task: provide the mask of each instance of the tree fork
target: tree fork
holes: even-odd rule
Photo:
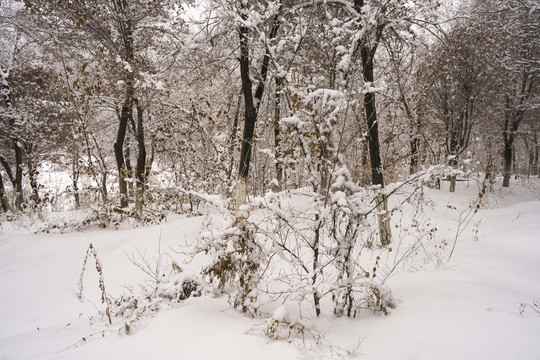
[[[114,145],[114,149],[117,166],[118,167],[120,198],[120,207],[123,208],[128,206],[127,183],[125,179],[127,175],[127,171],[124,156],[123,149],[127,128],[129,118],[132,111],[133,101],[133,96],[132,98],[133,90],[128,88],[128,94],[121,111],[120,120],[116,141]]]
[[[249,72],[249,65],[250,59],[249,55],[248,28],[244,24],[238,27],[240,43],[240,59],[239,57],[242,89],[245,107],[244,118],[245,116],[239,167],[239,179],[237,187],[236,202],[237,209],[246,202],[247,192],[247,181],[249,170],[256,119],[264,91],[268,70],[271,55],[267,47],[262,63],[259,82],[254,96],[252,90],[252,81]],[[270,40],[274,39],[280,26],[279,16],[277,14],[273,20],[269,36]],[[244,20],[248,18],[243,12],[241,15]],[[241,10],[245,10],[244,5]]]

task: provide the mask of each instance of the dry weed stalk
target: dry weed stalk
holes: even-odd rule
[[[107,316],[109,322],[112,326],[112,322],[110,312],[110,301],[106,293],[104,281],[103,270],[102,264],[99,260],[97,253],[91,242],[85,254],[85,256],[82,269],[79,280],[79,292],[78,297],[81,302],[83,301],[83,291],[84,287],[83,283],[86,266],[88,260],[92,255],[95,259],[96,269],[99,277],[99,281],[98,285],[101,291],[101,302],[107,306],[105,312]]]

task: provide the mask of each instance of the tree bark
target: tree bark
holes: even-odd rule
[[[362,186],[368,186],[370,183],[370,172],[367,171],[368,163],[369,159],[368,154],[368,142],[366,141],[362,141],[361,164],[361,182]]]
[[[384,180],[382,168],[382,164],[380,154],[380,146],[377,116],[375,104],[375,94],[372,92],[367,92],[364,96],[364,103],[368,128],[368,145],[370,157],[372,185],[380,185],[384,188]],[[364,81],[371,83],[373,82],[373,61],[367,49],[362,49],[362,61],[364,68]]]
[[[234,158],[233,151],[234,153],[235,144],[237,136],[239,119],[240,114],[240,110],[242,98],[242,94],[240,94],[237,101],[237,104],[233,120],[231,131],[230,140],[229,153],[230,159],[229,166],[226,170],[227,176],[229,181],[231,181],[233,168],[234,168]]]
[[[320,217],[317,213],[315,216],[315,221],[317,225],[315,229],[314,240],[312,248],[313,252],[313,263],[312,268],[313,272],[312,281],[313,299],[316,313],[316,316],[319,317],[321,312],[320,305],[320,300],[321,296],[317,290],[316,285],[317,285],[317,281],[319,270],[319,255],[320,233],[321,226],[320,221]]]
[[[24,201],[24,197],[22,185],[23,173],[22,162],[23,164],[23,151],[18,140],[13,138],[13,143],[15,154],[15,162],[16,160],[15,169],[15,189],[16,193],[15,198],[15,206],[16,210],[21,211],[22,209],[22,205]]]
[[[73,157],[72,170],[72,183],[74,194],[75,208],[78,209],[80,208],[80,197],[79,193],[78,182],[80,175],[80,167],[78,162],[79,156],[78,150]]]
[[[410,141],[410,164],[409,175],[413,175],[414,174],[418,171],[419,167],[419,145],[420,139],[414,135],[413,135]]]
[[[505,144],[505,147],[503,155],[504,159],[503,180],[503,187],[509,187],[510,182],[511,170],[513,154],[512,147],[511,145]]]
[[[11,210],[8,199],[6,195],[5,189],[2,177],[0,172],[0,207],[3,213],[6,213],[10,211]]]
[[[126,132],[126,137],[124,145],[124,156],[126,172],[126,176],[132,181],[127,182],[128,194],[128,198],[132,198],[133,196],[133,189],[134,191],[133,185],[134,185],[132,180],[133,176],[133,167],[131,163],[131,144],[129,131]]]
[[[533,135],[533,143],[532,156],[531,175],[536,176],[536,175],[540,175],[539,168],[539,148],[540,146],[538,142],[538,137],[536,132],[534,132]]]
[[[108,198],[107,181],[108,174],[105,170],[102,174],[101,188],[102,198],[103,202],[106,203],[108,202]]]
[[[136,206],[142,206],[143,202],[144,192],[146,184],[146,156],[147,158],[145,143],[144,138],[143,115],[143,111],[142,107],[137,99],[135,99],[135,103],[137,111],[137,136],[138,152],[136,172],[137,186]]]
[[[28,172],[28,176],[30,181],[30,185],[32,190],[32,194],[29,198],[33,201],[34,205],[38,204],[40,201],[39,193],[38,190],[39,186],[37,180],[37,176],[38,174],[36,168],[30,159],[29,161],[27,161]]]
[[[283,188],[283,164],[281,159],[280,134],[280,126],[279,122],[281,118],[281,94],[283,86],[283,78],[279,77],[275,77],[275,87],[274,120],[273,126],[274,128],[274,160],[276,176],[277,184],[274,185],[273,191],[280,192]]]
[[[455,192],[456,186],[456,175],[449,175],[447,180],[448,180],[450,184],[449,188],[449,192]],[[458,163],[456,158],[449,160],[449,164],[452,168],[456,168]]]

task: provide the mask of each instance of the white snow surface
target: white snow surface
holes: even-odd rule
[[[259,329],[266,319],[248,319],[229,306],[225,297],[204,296],[188,299],[179,305],[165,309],[144,319],[130,335],[118,331],[121,324],[110,325],[96,313],[105,307],[101,303],[94,263],[89,260],[84,282],[85,302],[77,300],[78,283],[83,259],[90,242],[96,248],[103,267],[106,290],[112,297],[121,295],[124,285],[132,286],[148,279],[126,256],[139,253],[155,258],[160,250],[181,263],[182,256],[173,250],[182,249],[199,237],[203,217],[171,216],[166,223],[144,228],[112,230],[89,230],[64,234],[35,234],[9,223],[2,224],[0,239],[0,359],[304,359],[335,358],[346,349],[352,349],[359,343],[353,358],[378,360],[421,359],[540,359],[540,314],[529,308],[520,315],[520,304],[540,300],[540,203],[536,190],[515,185],[512,189],[496,189],[488,208],[480,210],[470,226],[459,239],[452,259],[436,268],[416,271],[400,271],[387,284],[399,302],[395,310],[385,317],[366,311],[355,319],[336,318],[328,312],[304,323],[324,335],[324,344],[318,345],[308,339],[305,343],[270,340]],[[477,190],[461,182],[455,195],[441,190],[427,190],[435,205],[430,215],[437,223],[439,235],[453,242],[457,214],[446,205],[461,207],[470,202]],[[282,321],[294,310],[294,305],[275,303],[274,317]],[[185,266],[196,273],[200,269],[201,261],[196,261]]]

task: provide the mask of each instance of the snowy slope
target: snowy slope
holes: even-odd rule
[[[95,269],[89,265],[84,281],[86,302],[77,301],[78,284],[83,258],[89,243],[93,243],[103,265],[107,292],[115,297],[121,294],[125,285],[133,285],[148,278],[126,256],[139,253],[157,257],[158,250],[180,257],[171,248],[178,249],[198,236],[203,218],[170,217],[167,223],[147,228],[115,230],[96,230],[66,234],[34,234],[4,226],[0,239],[0,359],[256,359],[335,358],[360,344],[355,356],[365,359],[540,359],[540,314],[530,309],[520,314],[520,304],[540,299],[540,202],[530,191],[515,188],[511,191],[499,191],[490,199],[491,209],[482,209],[459,240],[451,261],[433,270],[398,273],[390,279],[389,286],[400,301],[397,308],[386,317],[365,313],[355,319],[337,319],[328,315],[311,321],[311,327],[325,337],[320,346],[309,340],[292,344],[282,341],[270,341],[259,331],[262,319],[247,319],[229,307],[225,298],[191,298],[177,307],[164,310],[144,320],[131,335],[119,334],[117,324],[110,326],[96,314],[102,308]],[[446,207],[449,203],[460,207],[470,201],[472,190],[463,189],[453,196],[443,191],[430,190],[429,195],[436,204],[430,216],[437,221],[440,235],[453,242],[457,214]]]

